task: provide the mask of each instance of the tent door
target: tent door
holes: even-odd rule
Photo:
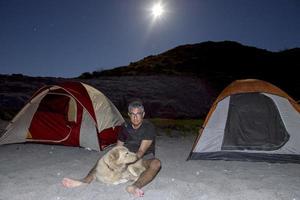
[[[256,150],[269,151],[278,149],[288,141],[289,135],[283,123],[278,110],[272,99],[260,93],[247,93],[245,94],[236,94],[231,96],[230,99],[229,109],[226,123],[224,136],[222,146],[222,150],[243,150],[247,149],[252,150]]]
[[[48,93],[42,100],[31,122],[29,130],[31,138],[27,138],[33,141],[56,142],[61,142],[67,140],[72,130],[72,126],[76,121],[76,108],[73,107],[77,105],[76,104],[75,100],[71,97],[65,94]],[[70,105],[74,106],[70,109]]]

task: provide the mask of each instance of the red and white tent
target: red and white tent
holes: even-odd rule
[[[113,104],[106,96],[96,89],[86,84],[79,82],[66,82],[61,84],[42,87],[34,94],[30,100],[21,110],[8,125],[4,133],[0,138],[0,145],[4,144],[30,142],[37,142],[51,144],[58,144],[70,146],[79,146],[96,150],[101,150],[107,146],[117,141],[117,134],[121,126],[125,121],[117,109]]]

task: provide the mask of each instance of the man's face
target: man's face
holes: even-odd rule
[[[132,108],[128,114],[130,118],[132,125],[136,127],[140,126],[142,124],[143,118],[145,113],[141,110],[143,109],[137,108]]]

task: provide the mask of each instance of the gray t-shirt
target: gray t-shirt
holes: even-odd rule
[[[122,128],[118,135],[118,140],[124,142],[124,146],[128,148],[131,152],[137,152],[139,148],[142,141],[143,140],[151,140],[153,141],[151,145],[145,153],[144,155],[151,153],[155,156],[155,143],[156,131],[154,126],[150,121],[146,120],[144,120],[142,124],[138,129],[134,129],[130,123],[126,123]]]

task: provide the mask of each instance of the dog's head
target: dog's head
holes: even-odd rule
[[[126,165],[127,164],[135,162],[138,159],[135,153],[129,151],[126,147],[122,146],[117,146],[108,151],[106,156],[104,158],[104,162],[110,167],[114,169],[121,168],[125,167]]]

